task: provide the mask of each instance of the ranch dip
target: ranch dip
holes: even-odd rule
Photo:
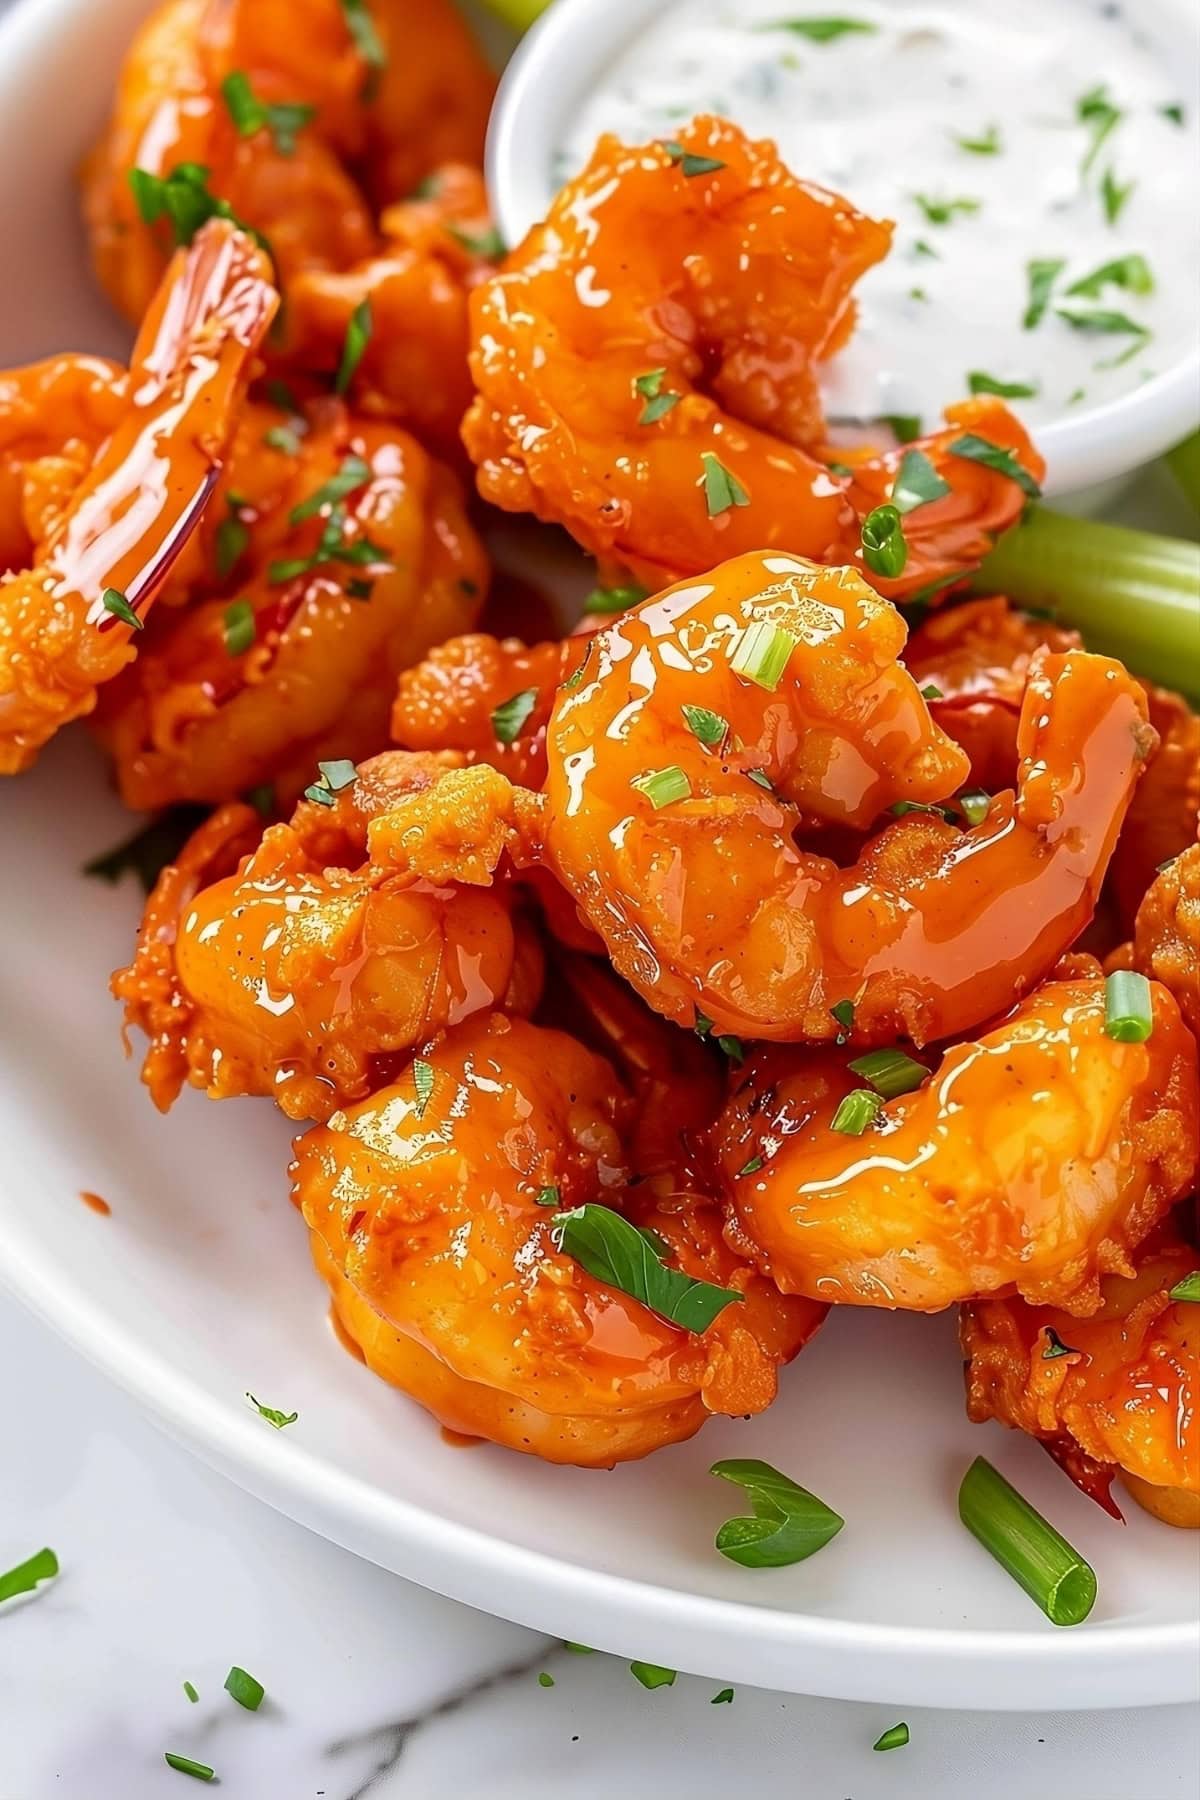
[[[672,135],[681,120],[701,111],[728,116],[755,137],[773,138],[794,173],[837,190],[866,212],[896,221],[892,254],[858,284],[859,324],[849,344],[828,365],[824,396],[832,424],[894,419],[900,437],[937,423],[943,406],[973,391],[1000,391],[1031,425],[1109,400],[1165,368],[1195,344],[1200,290],[1200,151],[1194,42],[1158,38],[1170,9],[1133,0],[847,0],[845,11],[792,0],[672,0],[602,74],[564,144],[556,173],[561,180],[582,167],[603,130],[634,143]]]

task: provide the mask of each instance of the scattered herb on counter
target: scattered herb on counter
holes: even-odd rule
[[[666,1266],[656,1240],[610,1209],[593,1202],[556,1215],[561,1250],[576,1259],[592,1277],[628,1294],[671,1323],[696,1332],[704,1331],[729,1304],[743,1301],[741,1293],[700,1280]]]
[[[677,1677],[677,1671],[645,1662],[635,1660],[630,1663],[630,1671],[643,1687],[651,1690],[666,1686],[672,1687]]]
[[[246,1671],[235,1664],[230,1668],[224,1683],[224,1688],[239,1705],[250,1711],[257,1711],[261,1705],[265,1692],[262,1684]]]
[[[298,1412],[287,1414],[263,1404],[250,1392],[246,1391],[245,1396],[251,1403],[260,1415],[264,1419],[276,1429],[281,1430],[298,1421]]]
[[[0,1604],[21,1595],[34,1592],[40,1583],[55,1578],[60,1572],[58,1558],[51,1548],[43,1548],[21,1563],[0,1574]]]
[[[199,1699],[198,1691],[190,1680],[185,1680],[182,1685],[184,1693],[191,1703],[198,1703]]]
[[[752,1509],[752,1516],[735,1517],[719,1527],[714,1544],[722,1555],[748,1569],[790,1566],[820,1551],[842,1528],[845,1521],[819,1498],[770,1465],[756,1459],[723,1459],[711,1465],[710,1474],[742,1486]]]
[[[910,1740],[909,1727],[903,1721],[898,1723],[884,1731],[872,1747],[875,1752],[885,1752],[900,1747],[906,1746]]]
[[[555,1685],[554,1677],[547,1671],[541,1671],[537,1678],[539,1686],[545,1689],[553,1688]]]
[[[170,1768],[205,1782],[215,1781],[215,1769],[178,1753],[164,1752],[164,1760]]]
[[[734,1689],[731,1687],[726,1687],[721,1690],[711,1698],[710,1705],[727,1704],[732,1704],[734,1697]]]

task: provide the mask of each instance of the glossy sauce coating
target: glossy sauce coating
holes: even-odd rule
[[[898,660],[905,640],[900,616],[849,570],[827,570],[782,555],[745,556],[644,602],[596,638],[578,686],[560,689],[548,733],[546,859],[607,945],[615,966],[659,1012],[687,1026],[702,1012],[723,1032],[768,1039],[832,1039],[842,1029],[830,1009],[851,1000],[856,1041],[928,1040],[960,1033],[998,1013],[1047,973],[1088,920],[1148,742],[1141,691],[1119,664],[1078,651],[1042,660],[1022,702],[1018,791],[995,796],[985,821],[966,830],[927,810],[907,813],[882,829],[846,868],[794,841],[798,826],[843,826],[861,833],[895,804],[928,807],[951,796],[968,774],[966,756],[933,722],[916,684]],[[751,628],[785,631],[791,646],[775,687],[767,689],[733,669]],[[721,742],[706,746],[689,726],[686,707],[705,707],[728,729]],[[661,807],[639,782],[681,772],[688,790]]]
[[[479,161],[495,81],[451,0],[375,0],[362,9],[381,49],[382,67],[369,60],[349,29],[349,10],[337,0],[165,0],[137,32],[122,66],[112,118],[83,169],[84,210],[97,277],[120,311],[139,319],[166,262],[167,224],[146,225],[127,181],[133,167],[164,177],[180,164],[200,164],[209,171],[209,189],[267,238],[285,288],[304,269],[344,268],[373,254],[376,247],[373,208],[407,196],[427,171],[451,159]],[[234,71],[247,77],[253,97],[262,104],[311,106],[314,115],[294,132],[290,149],[266,128],[240,136],[220,90]]]
[[[16,369],[0,372],[0,572],[20,569],[33,561],[36,545],[50,534],[54,509],[68,504],[98,451],[117,424],[128,404],[128,371],[124,366],[100,357],[68,352]]]
[[[247,1093],[271,1096],[291,1118],[325,1117],[335,1106],[361,1097],[416,1045],[479,1010],[505,1002],[520,1012],[534,1004],[540,985],[540,956],[517,941],[509,891],[432,885],[368,860],[369,827],[407,797],[433,785],[448,771],[445,761],[390,752],[367,765],[330,808],[302,801],[292,824],[262,828],[250,808],[230,806],[215,814],[161,877],[147,905],[134,962],[113,977],[113,992],[126,1003],[126,1019],[151,1039],[142,1074],[159,1109],[167,1108],[185,1080],[219,1099]]]
[[[669,1324],[625,1293],[595,1280],[555,1245],[551,1206],[538,1205],[540,1191],[553,1186],[564,1208],[591,1201],[621,1208],[630,1172],[622,1136],[634,1106],[606,1062],[566,1034],[497,1016],[462,1026],[424,1059],[433,1083],[423,1098],[412,1073],[299,1139],[294,1174],[297,1197],[314,1235],[316,1266],[330,1280],[340,1317],[373,1369],[411,1394],[451,1428],[559,1462],[606,1466],[693,1434],[712,1410],[757,1411],[773,1397],[776,1370],[814,1331],[825,1309],[784,1300],[724,1248],[715,1209],[695,1197],[675,1213],[651,1208],[638,1219],[657,1230],[682,1268],[745,1293],[700,1336]]]
[[[763,1048],[751,1060],[712,1136],[733,1204],[732,1238],[785,1290],[846,1303],[931,1312],[976,1296],[1012,1291],[1085,1317],[1098,1308],[1100,1275],[1130,1270],[1129,1255],[1194,1179],[1198,1148],[1196,1046],[1167,990],[1153,986],[1153,1033],[1145,1044],[1118,1042],[1104,1034],[1105,986],[1100,978],[1047,981],[983,1037],[951,1047],[919,1089],[887,1102],[860,1136],[831,1129],[842,1097],[865,1082],[847,1068],[849,1054]]]
[[[338,403],[325,401],[292,418],[262,403],[246,408],[223,482],[207,512],[195,558],[180,573],[177,592],[187,602],[165,611],[147,633],[137,661],[105,698],[95,729],[114,758],[123,799],[134,808],[156,808],[181,800],[222,801],[269,782],[284,807],[313,779],[319,759],[370,757],[384,741],[397,674],[445,635],[471,624],[486,594],[488,571],[482,545],[466,517],[459,481],[399,428],[347,414]],[[231,638],[229,608],[234,604],[254,615],[248,643]],[[222,534],[233,522],[245,543],[229,568],[221,566]],[[337,541],[333,555],[313,558],[330,529]],[[283,427],[294,435],[288,450],[268,440]],[[341,473],[356,464],[364,478],[348,489]],[[332,480],[339,498],[313,505]],[[340,529],[330,524],[336,504]]]
[[[24,769],[60,725],[93,709],[97,687],[117,675],[134,655],[133,629],[102,606],[104,591],[115,589],[141,617],[147,612],[213,490],[253,365],[253,359],[275,312],[278,297],[266,278],[266,260],[248,238],[221,220],[212,220],[171,263],[135,342],[127,392],[128,403],[42,545],[33,568],[0,582],[0,774]]]
[[[1136,1259],[1136,1274],[1106,1276],[1100,1287],[1100,1310],[1081,1320],[1051,1306],[1032,1306],[1014,1296],[977,1302],[963,1309],[961,1332],[966,1368],[968,1413],[978,1423],[992,1418],[1048,1441],[1066,1438],[1097,1463],[1112,1465],[1154,1488],[1200,1497],[1200,1309],[1193,1303],[1170,1301],[1169,1289],[1200,1267],[1200,1253],[1165,1230]],[[1193,1503],[1191,1523],[1200,1525],[1200,1508]],[[1069,1351],[1055,1354],[1055,1338]],[[1183,1522],[1177,1507],[1172,1522]]]
[[[765,545],[826,562],[861,565],[860,519],[890,493],[900,455],[865,462],[851,478],[835,475],[814,453],[823,435],[816,367],[853,329],[852,286],[858,275],[887,252],[889,228],[860,214],[842,198],[792,177],[770,144],[756,144],[724,121],[703,117],[679,128],[678,143],[628,147],[603,137],[586,171],[559,192],[544,222],[471,297],[472,370],[479,394],[463,430],[485,499],[562,524],[602,562],[627,567],[650,589]],[[909,560],[901,578],[879,581],[883,591],[902,594],[975,566],[994,534],[1018,517],[1025,499],[1015,481],[948,453],[948,443],[969,430],[1008,448],[1039,479],[1043,467],[1018,422],[996,401],[973,401],[956,410],[953,428],[920,445],[953,491],[909,517]],[[731,475],[742,499],[706,484],[706,456]],[[670,409],[643,424],[649,399],[678,394]],[[721,165],[694,171],[693,159]]]

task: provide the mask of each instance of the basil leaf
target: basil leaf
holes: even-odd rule
[[[729,1304],[742,1301],[742,1294],[687,1275],[666,1266],[653,1238],[610,1209],[592,1202],[555,1216],[562,1250],[575,1258],[592,1277],[633,1297],[666,1320],[692,1332],[703,1332]]]
[[[709,1473],[742,1486],[753,1510],[753,1516],[732,1518],[716,1533],[716,1548],[728,1558],[747,1568],[784,1567],[803,1560],[823,1548],[842,1528],[845,1521],[820,1499],[766,1463],[753,1459],[724,1459],[713,1464]]]
[[[961,458],[981,464],[1014,481],[1029,498],[1038,498],[1041,492],[1040,486],[1030,473],[1023,467],[1012,452],[975,434],[968,433],[948,445],[949,453]]]
[[[919,450],[907,450],[901,460],[893,486],[892,504],[900,514],[908,513],[923,505],[933,502],[951,492],[950,485],[940,476],[927,456]]]

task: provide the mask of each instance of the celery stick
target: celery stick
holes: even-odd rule
[[[488,9],[513,28],[523,32],[545,11],[550,0],[483,0]]]
[[[1088,647],[1120,658],[1134,672],[1200,698],[1200,546],[1182,540],[1060,514],[1031,506],[1023,523],[1005,535],[984,562],[973,583],[976,591],[1005,594],[1017,604],[1050,609],[1065,623],[1080,629]]]
[[[1197,431],[1170,451],[1165,459],[1185,497],[1196,511],[1200,513],[1200,431]]]

